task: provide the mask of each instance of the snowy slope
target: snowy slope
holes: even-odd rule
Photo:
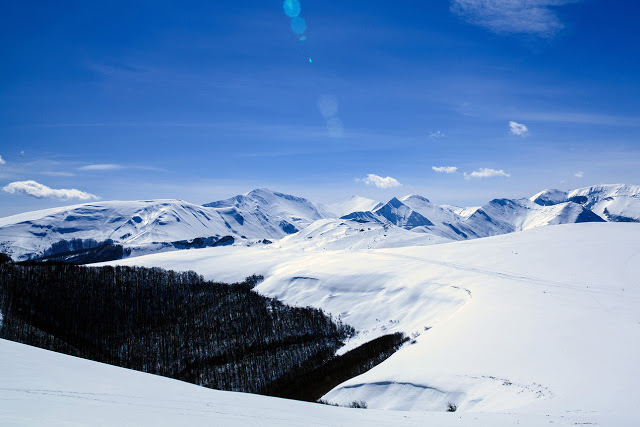
[[[376,368],[337,387],[325,397],[340,404],[363,399],[372,408],[443,411],[449,401],[459,404],[460,411],[539,413],[608,414],[623,408],[640,408],[640,399],[636,391],[640,370],[636,361],[640,359],[640,293],[635,266],[640,262],[640,228],[637,224],[588,223],[545,227],[501,236],[432,246],[389,249],[338,251],[302,251],[271,247],[231,247],[167,253],[124,260],[116,263],[196,271],[212,279],[234,281],[256,272],[268,277],[256,290],[291,304],[319,306],[361,331],[349,347],[385,333],[403,331],[415,338],[417,343],[406,346]]]
[[[401,202],[413,210],[428,218],[433,222],[438,223],[442,223],[447,222],[452,223],[460,220],[460,216],[450,210],[445,209],[431,202],[427,198],[417,195],[408,195],[400,199]]]
[[[401,201],[408,207],[432,221],[432,226],[424,227],[423,231],[431,233],[454,240],[461,240],[475,237],[476,233],[463,223],[467,217],[460,215],[467,212],[465,209],[459,209],[459,213],[451,209],[434,204],[424,197],[416,195],[402,197]]]
[[[444,427],[483,426],[499,427],[517,425],[531,427],[551,423],[562,426],[591,423],[600,425],[633,426],[634,415],[630,409],[614,415],[569,413],[564,414],[454,413],[439,412],[435,413],[403,412],[341,408],[248,394],[212,390],[173,380],[80,359],[0,339],[0,376],[2,383],[0,390],[0,425],[14,426],[31,425],[154,426],[245,426],[249,425],[272,426],[360,426],[414,426],[435,425]]]
[[[354,212],[370,212],[374,211],[382,206],[382,203],[375,200],[356,195],[345,201],[324,206],[325,216],[329,218],[339,218]]]

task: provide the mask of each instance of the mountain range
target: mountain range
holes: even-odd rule
[[[640,222],[640,186],[618,184],[587,187],[571,191],[545,190],[528,199],[494,199],[479,207],[463,208],[435,204],[425,197],[414,195],[391,199],[386,203],[358,196],[343,202],[327,205],[316,204],[306,199],[265,189],[259,189],[224,200],[198,205],[179,200],[120,201],[96,202],[24,213],[0,219],[0,250],[17,260],[38,259],[64,254],[77,254],[107,245],[120,245],[125,248],[124,257],[161,251],[231,244],[244,245],[267,244],[294,234],[278,243],[304,247],[318,247],[339,249],[357,247],[385,247],[430,244],[500,235],[548,225],[589,222]]]

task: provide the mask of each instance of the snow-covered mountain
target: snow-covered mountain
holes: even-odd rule
[[[304,199],[265,190],[256,190],[246,194],[204,206],[200,206],[177,200],[171,200],[95,202],[67,207],[36,211],[0,219],[0,250],[19,260],[47,255],[67,250],[72,251],[89,248],[108,241],[133,249],[136,254],[161,250],[188,247],[192,239],[210,238],[210,246],[226,235],[238,240],[278,239],[295,232],[322,217],[312,203]],[[51,247],[58,242],[58,247]]]
[[[306,199],[273,191],[266,189],[257,189],[243,195],[239,195],[225,200],[209,203],[204,205],[205,207],[218,208],[234,208],[240,211],[248,213],[267,224],[271,224],[275,221],[282,225],[288,231],[295,232],[307,226],[314,221],[324,218],[316,206]],[[293,225],[289,228],[286,223]]]
[[[346,201],[327,206],[317,205],[306,199],[264,189],[257,189],[245,194],[201,206],[177,200],[167,200],[98,202],[26,213],[0,219],[0,250],[19,260],[44,256],[67,251],[87,250],[107,242],[122,245],[134,255],[158,251],[217,245],[221,242],[249,244],[280,239],[311,226],[307,237],[311,238],[316,235],[331,236],[331,247],[378,247],[389,246],[430,244],[447,240],[464,240],[503,234],[549,225],[585,222],[640,222],[640,187],[627,185],[601,185],[570,191],[546,190],[528,199],[496,199],[478,208],[459,208],[435,204],[418,194],[393,199],[384,204],[371,199],[355,196]],[[326,247],[327,244],[314,243],[310,246]],[[342,238],[348,239],[343,243],[335,243]]]
[[[386,204],[374,211],[374,213],[386,219],[391,223],[402,228],[410,229],[423,226],[432,226],[433,224],[430,220],[403,203],[398,198],[393,198]]]
[[[514,200],[510,199],[495,199],[479,208],[463,222],[467,229],[472,230],[476,237],[485,237],[521,231],[548,225],[554,225],[587,222],[605,222],[602,218],[579,204],[572,202],[566,202],[551,206],[541,206],[527,199]]]
[[[618,184],[614,185],[603,185],[587,187],[578,189],[568,192],[557,190],[545,190],[533,196],[531,200],[540,205],[555,205],[569,201],[577,203],[592,211],[607,221],[618,222],[640,222],[640,186]]]
[[[550,206],[542,206],[527,199],[495,199],[480,207],[471,209],[461,209],[459,214],[453,209],[434,204],[422,196],[412,195],[400,199],[394,198],[382,207],[372,212],[354,212],[341,218],[356,220],[360,222],[382,223],[400,227],[415,232],[426,233],[443,238],[454,240],[462,240],[510,233],[548,225],[553,225],[586,222],[605,222],[602,218],[580,204],[568,201]]]

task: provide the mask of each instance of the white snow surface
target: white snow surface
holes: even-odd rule
[[[177,270],[194,270],[208,278],[235,282],[253,273],[264,274],[267,279],[255,290],[294,305],[321,307],[361,331],[343,351],[381,335],[401,330],[415,339],[377,367],[336,387],[324,398],[342,404],[363,399],[370,408],[422,411],[444,411],[448,402],[456,403],[462,412],[514,412],[520,414],[578,414],[610,417],[619,413],[639,422],[640,397],[636,391],[640,376],[640,294],[637,266],[640,262],[640,226],[632,223],[586,223],[545,227],[494,237],[431,246],[356,250],[302,251],[297,247],[228,247],[164,253],[118,261],[110,264],[154,266]]]
[[[550,424],[564,426],[573,426],[577,424],[594,424],[626,427],[635,425],[630,411],[611,415],[605,414],[565,412],[560,414],[460,413],[435,412],[431,413],[352,409],[335,407],[248,394],[212,390],[170,379],[120,368],[60,354],[0,339],[0,425],[13,426],[45,425],[50,426],[88,425],[97,426],[176,426],[180,425],[197,426],[354,426],[413,426],[436,425],[442,427],[490,426],[501,427],[517,425],[531,427]]]

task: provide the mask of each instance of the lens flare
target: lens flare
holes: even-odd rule
[[[303,34],[306,30],[307,27],[304,19],[298,16],[298,17],[293,18],[291,21],[291,27],[293,31],[297,34]]]
[[[298,17],[301,11],[301,7],[300,4],[298,0],[285,0],[283,4],[283,8],[286,15],[292,18]]]
[[[319,97],[317,103],[317,107],[322,116],[328,119],[332,117],[337,115],[338,111],[338,101],[336,97],[328,95],[323,95]]]
[[[331,138],[342,138],[344,135],[344,127],[342,122],[339,118],[335,117],[327,120],[327,129]]]

